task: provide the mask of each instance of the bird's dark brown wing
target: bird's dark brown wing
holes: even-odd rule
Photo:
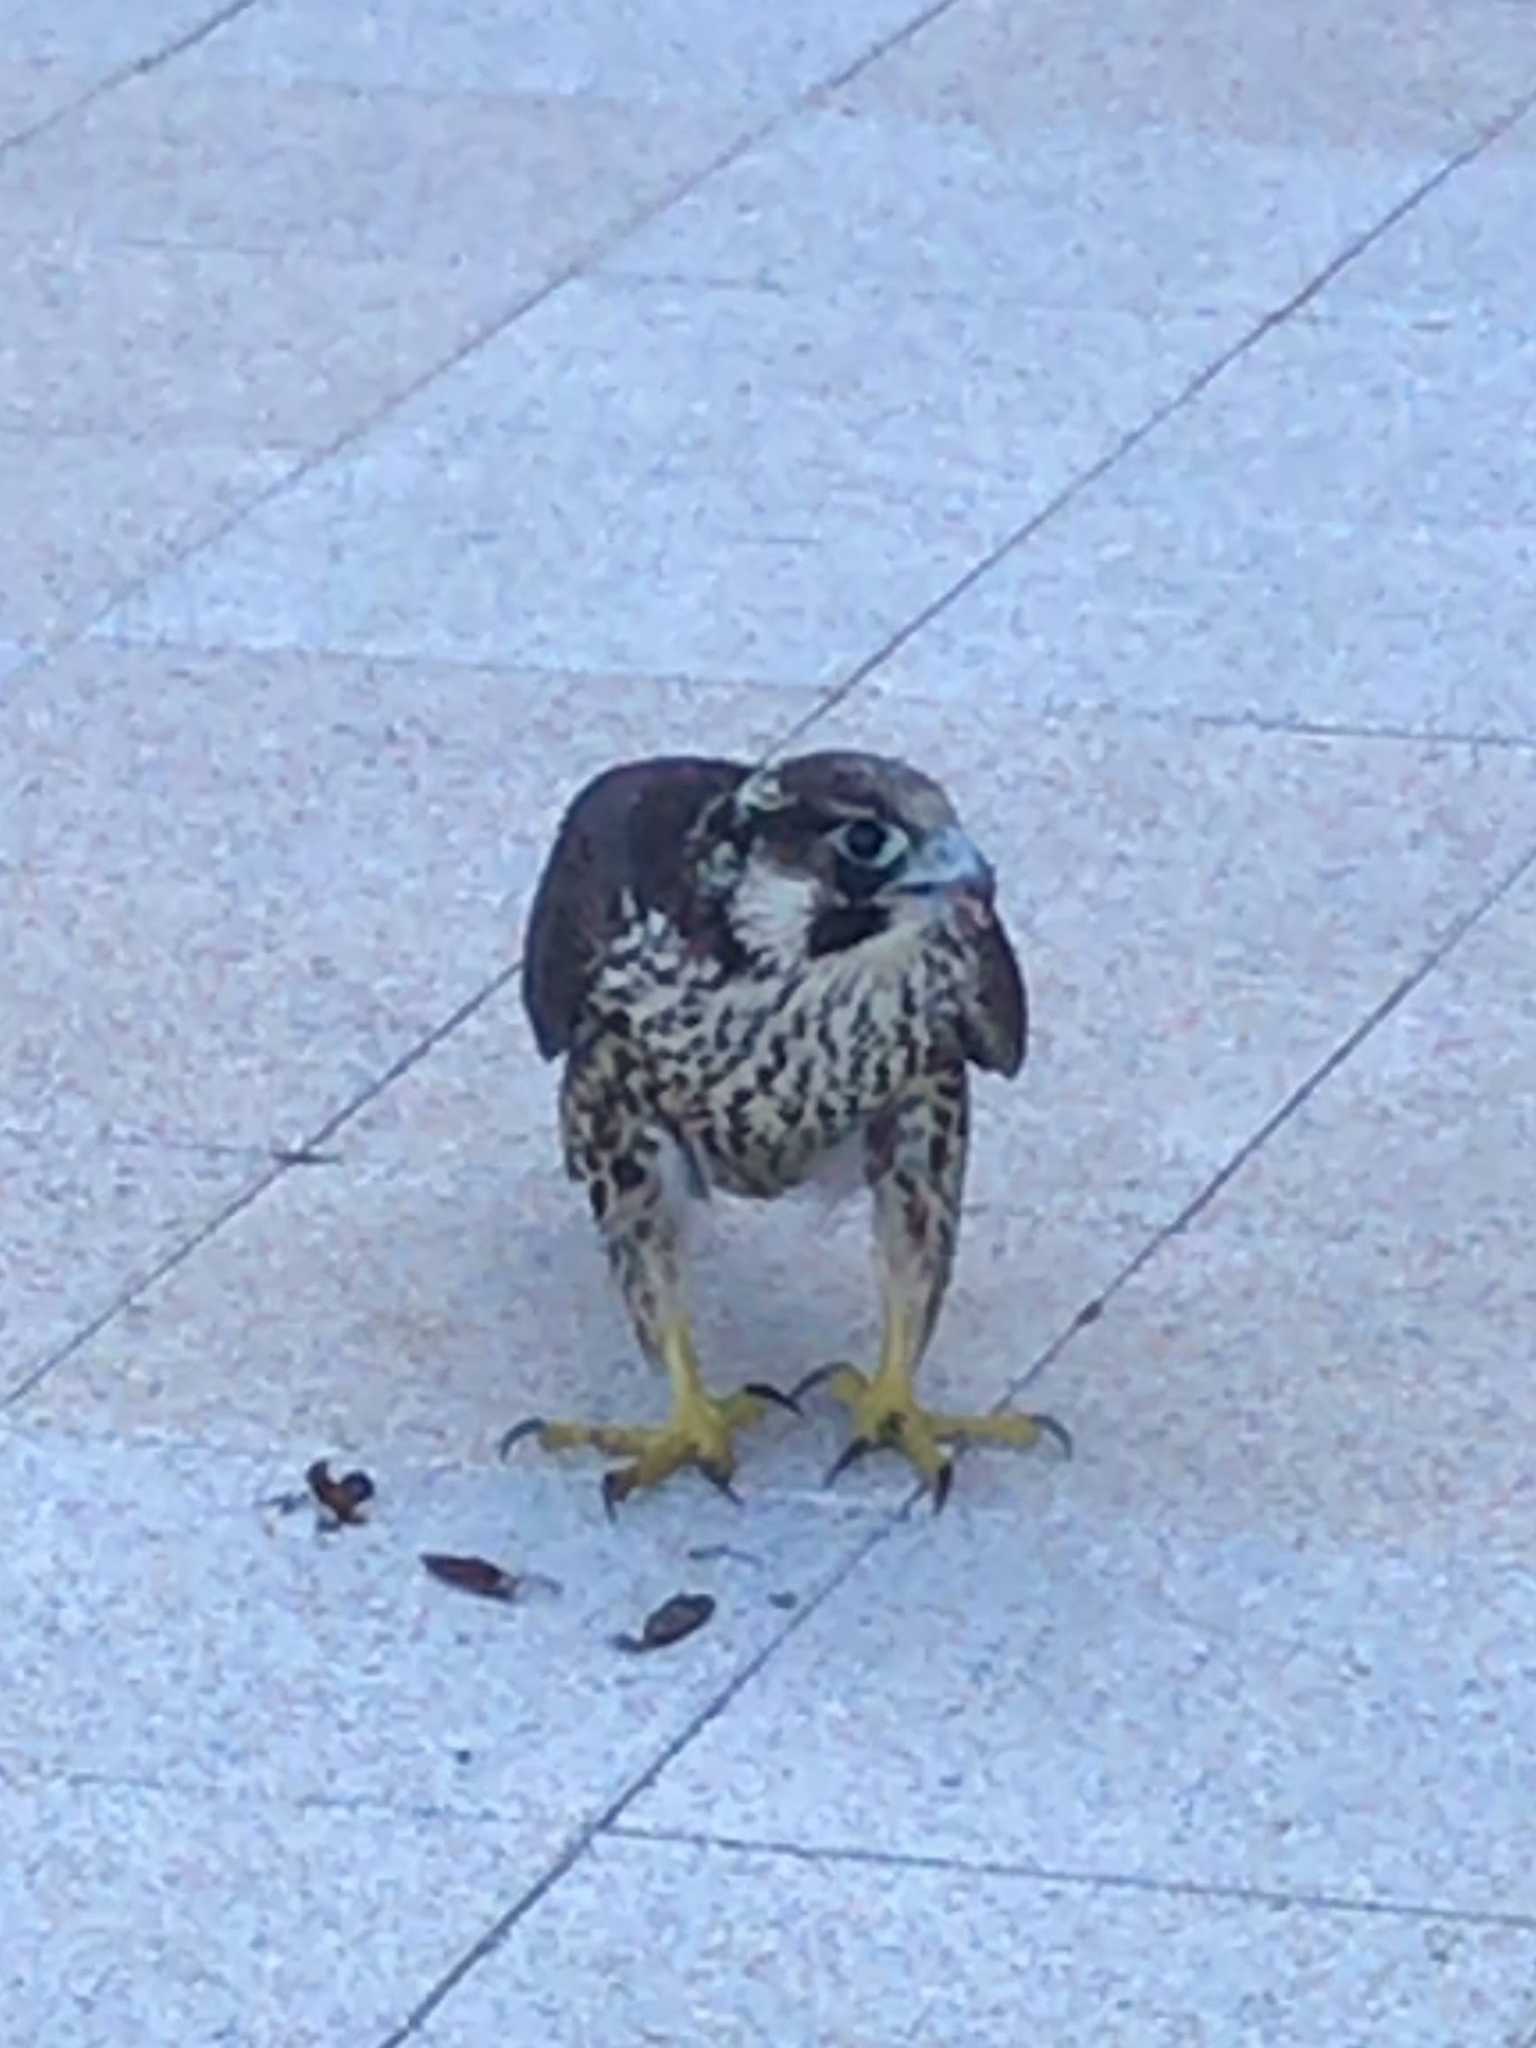
[[[1022,1068],[1027,1045],[1028,1011],[1026,989],[1013,947],[999,919],[992,917],[977,940],[978,972],[975,1004],[965,1018],[965,1049],[967,1058],[980,1067],[1012,1077]]]
[[[667,908],[680,893],[682,849],[687,832],[705,805],[738,787],[750,770],[730,761],[701,757],[662,757],[623,765],[600,774],[580,792],[566,812],[534,896],[526,934],[522,982],[524,1001],[541,1054],[550,1059],[569,1047],[585,990],[620,925],[622,892],[629,890],[642,908]]]

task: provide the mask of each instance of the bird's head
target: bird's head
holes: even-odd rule
[[[595,778],[570,804],[535,894],[525,948],[523,996],[545,1057],[568,1051],[582,1031],[608,1029],[623,1000],[612,984],[602,1004],[588,1012],[594,988],[615,966],[617,948],[643,975],[647,936],[679,942],[715,988],[740,978],[788,988],[808,972],[829,971],[846,995],[849,982],[910,997],[914,969],[966,1060],[1011,1076],[1026,1053],[1027,999],[1016,958],[992,903],[993,871],[963,830],[945,792],[931,778],[899,761],[862,753],[825,751],[754,771],[728,759],[676,756],[620,764]]]
[[[938,783],[902,762],[862,753],[828,752],[803,756],[755,773],[710,807],[697,825],[692,848],[696,881],[745,959],[763,967],[785,968],[834,954],[847,954],[887,937],[917,939],[937,921],[974,931],[992,922],[993,870],[962,828],[953,806]]]

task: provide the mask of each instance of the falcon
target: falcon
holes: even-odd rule
[[[1070,1452],[1066,1431],[1047,1415],[938,1413],[919,1404],[913,1381],[934,1329],[953,1269],[968,1148],[970,1065],[1013,1077],[1026,1055],[1026,993],[1015,954],[994,906],[994,876],[938,783],[899,760],[840,750],[755,767],[712,757],[661,757],[614,767],[587,784],[567,810],[532,902],[523,966],[523,997],[541,1055],[564,1060],[559,1117],[568,1174],[583,1186],[642,1352],[670,1377],[672,1412],[659,1428],[530,1419],[507,1431],[502,1450],[531,1435],[550,1451],[582,1446],[628,1461],[604,1474],[607,1509],[689,1465],[729,1493],[738,1432],[821,1383],[850,1412],[851,1438],[828,1478],[877,1447],[904,1453],[941,1508],[953,1477],[948,1445],[976,1440],[1029,1447],[1045,1432]],[[766,1201],[809,1182],[852,1146],[871,1196],[883,1333],[873,1371],[841,1363],[816,1369],[788,1395],[760,1382],[712,1392],[702,1374],[685,1288],[685,1221],[690,1204],[714,1191]]]

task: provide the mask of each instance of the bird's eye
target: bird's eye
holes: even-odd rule
[[[860,818],[843,825],[836,835],[840,851],[848,858],[861,866],[882,867],[889,865],[901,852],[904,842],[900,833],[872,818]]]

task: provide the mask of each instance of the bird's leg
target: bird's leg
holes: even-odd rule
[[[763,1383],[751,1383],[725,1396],[712,1395],[704,1384],[683,1293],[680,1225],[656,1153],[641,1145],[625,1156],[637,1162],[633,1170],[615,1175],[621,1199],[594,1196],[593,1206],[604,1231],[611,1264],[643,1350],[668,1373],[672,1398],[671,1415],[659,1426],[609,1425],[535,1419],[516,1425],[502,1440],[503,1453],[522,1437],[536,1434],[543,1449],[552,1451],[585,1446],[632,1461],[604,1474],[603,1499],[609,1513],[636,1489],[653,1487],[690,1464],[731,1498],[735,1432],[759,1420],[773,1404],[795,1409],[794,1399]]]
[[[868,1142],[867,1173],[875,1203],[875,1231],[883,1310],[880,1362],[872,1376],[845,1362],[818,1369],[797,1387],[796,1396],[821,1383],[850,1411],[851,1439],[829,1474],[830,1480],[872,1450],[889,1447],[907,1456],[941,1508],[952,1484],[952,1460],[943,1445],[978,1440],[1026,1448],[1048,1434],[1070,1454],[1070,1437],[1051,1417],[1025,1414],[968,1415],[925,1409],[917,1400],[913,1379],[939,1315],[953,1266],[969,1132],[966,1073],[961,1069],[939,1076],[876,1121]]]

